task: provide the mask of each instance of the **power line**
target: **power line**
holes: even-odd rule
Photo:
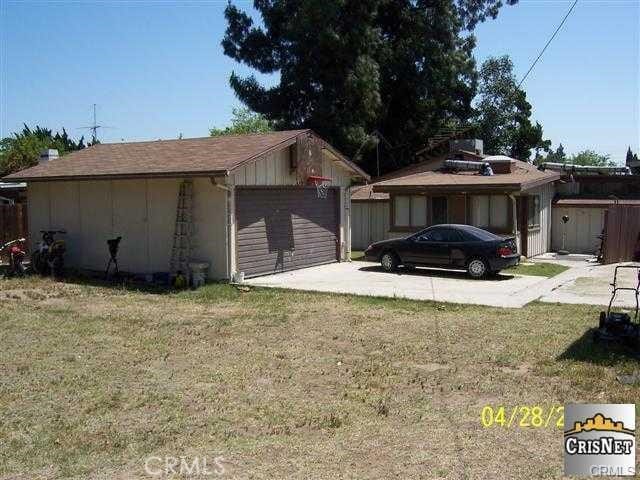
[[[544,53],[564,24],[578,2],[578,0],[575,0],[574,2],[556,29],[543,48],[526,73],[518,84],[517,88],[519,88],[533,69]]]

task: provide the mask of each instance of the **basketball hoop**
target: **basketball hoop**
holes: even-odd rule
[[[320,199],[326,199],[328,194],[329,187],[330,187],[331,178],[318,176],[309,176],[307,179],[308,184],[315,185],[317,192],[317,197]]]

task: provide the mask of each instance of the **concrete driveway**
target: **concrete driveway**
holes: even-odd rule
[[[445,302],[466,303],[507,307],[520,307],[533,300],[539,285],[547,279],[542,277],[501,275],[494,279],[482,280],[470,280],[464,272],[420,269],[395,273],[384,272],[377,263],[356,261],[348,263],[336,263],[245,280],[248,285],[372,296],[405,298],[419,300],[432,300]]]
[[[601,305],[608,305],[611,289],[609,285],[614,266],[595,265],[585,262],[577,262],[566,271],[552,278],[503,274],[495,278],[480,280],[469,279],[464,272],[423,269],[393,273],[385,273],[377,263],[355,261],[348,263],[336,263],[245,280],[245,284],[257,286],[382,297],[402,298],[505,307],[521,307],[534,300],[556,303],[577,303]],[[631,307],[635,305],[633,295],[625,294],[619,304]],[[629,277],[629,272],[624,274]]]

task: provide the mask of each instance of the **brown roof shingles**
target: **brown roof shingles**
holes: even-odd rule
[[[373,192],[373,186],[376,184],[370,184],[361,186],[352,187],[351,192],[351,201],[383,201],[389,199],[389,194],[380,192]]]
[[[311,130],[290,130],[257,134],[172,140],[164,140],[126,143],[100,144],[74,152],[54,160],[21,171],[5,177],[8,180],[45,180],[68,179],[154,177],[212,175],[222,175],[268,152],[279,149],[294,143],[297,136]],[[367,175],[345,158],[341,158],[352,170]]]
[[[398,188],[408,187],[459,190],[463,188],[478,188],[489,189],[494,188],[504,190],[524,190],[559,179],[560,175],[555,172],[548,171],[544,172],[539,170],[533,165],[517,160],[513,173],[499,174],[488,176],[482,176],[475,172],[448,173],[437,171],[428,171],[382,181],[373,185],[373,192],[385,192],[394,191]]]

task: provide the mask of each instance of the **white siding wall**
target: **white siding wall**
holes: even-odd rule
[[[389,201],[368,201],[366,202],[352,202],[351,216],[352,222],[352,227],[351,231],[352,237],[352,248],[355,250],[363,250],[373,243],[387,238],[389,230]]]
[[[535,230],[529,229],[527,240],[528,256],[531,257],[545,253],[551,250],[552,208],[552,202],[555,190],[552,183],[547,184],[527,192],[528,195],[540,195],[540,228]]]
[[[235,170],[232,175],[232,183],[236,185],[258,185],[262,186],[291,185],[296,185],[296,179],[295,173],[292,174],[290,168],[290,148],[284,148],[284,149],[264,155],[261,159],[257,160]]]
[[[578,208],[554,207],[552,210],[552,249],[555,251],[562,249],[562,237],[564,228],[566,228],[566,236],[565,247],[570,253],[593,254],[597,252],[600,242],[597,236],[600,235],[604,226],[604,213],[606,209],[602,208]],[[569,216],[569,222],[564,226],[561,218],[565,215]]]
[[[42,182],[30,183],[28,187],[30,229],[34,243],[38,240],[37,231],[45,229],[65,229],[68,233],[64,237],[67,241],[68,250],[65,259],[68,266],[91,270],[104,270],[109,257],[105,240],[119,236],[123,237],[118,257],[121,270],[136,273],[168,272],[175,223],[178,189],[182,179],[150,179],[140,180]],[[210,278],[226,278],[226,226],[225,222],[226,208],[224,192],[212,185],[208,178],[194,179],[194,259],[210,262]]]
[[[232,184],[237,185],[262,186],[276,186],[280,185],[289,186],[293,186],[297,184],[296,172],[291,170],[290,165],[291,146],[281,150],[264,155],[261,159],[234,170],[232,177]],[[352,174],[341,164],[334,162],[330,157],[326,152],[323,156],[322,172],[322,176],[332,178],[331,186],[349,187]]]
[[[200,260],[210,263],[210,277],[218,279],[228,278],[227,265],[226,192],[212,184],[209,178],[195,178],[194,183],[194,250],[192,256],[194,260]]]

